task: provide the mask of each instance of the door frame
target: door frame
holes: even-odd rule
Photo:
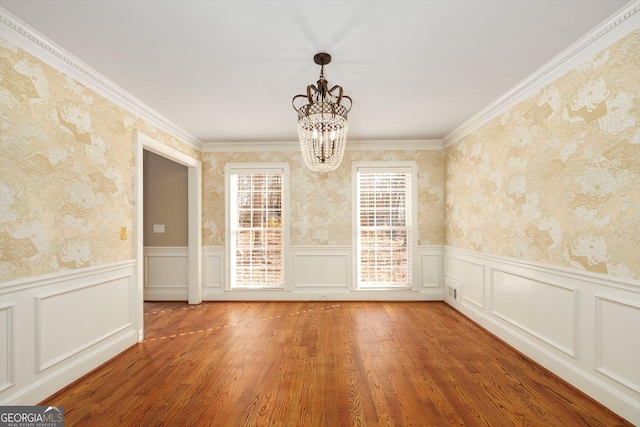
[[[202,302],[202,262],[201,191],[201,162],[137,130],[135,136],[135,247],[136,269],[136,324],[138,331],[138,341],[141,342],[144,338],[144,243],[143,186],[144,182],[143,173],[143,151],[146,150],[187,167],[188,171],[188,304],[198,304]]]

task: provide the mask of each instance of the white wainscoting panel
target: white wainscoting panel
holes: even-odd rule
[[[46,294],[35,296],[36,332],[36,352],[39,372],[46,369],[132,326],[133,322],[133,281],[131,277],[124,277],[99,283],[59,290]]]
[[[444,284],[445,288],[444,295],[444,299],[445,301],[449,298],[456,300],[460,299],[460,290],[462,287],[462,281],[459,279],[449,275],[444,275]]]
[[[206,295],[208,289],[222,289],[225,285],[225,251],[224,247],[203,247],[203,281],[204,291],[203,295]]]
[[[292,263],[292,287],[297,288],[340,288],[351,289],[352,265],[352,252],[351,247],[335,246],[298,246],[291,249]]]
[[[418,250],[419,264],[420,268],[419,272],[420,276],[420,288],[427,288],[443,290],[443,251],[442,246],[432,247],[420,247]]]
[[[353,248],[349,245],[299,245],[290,247],[286,254],[285,289],[271,289],[265,290],[253,289],[231,290],[226,288],[225,248],[221,246],[203,247],[203,300],[243,301],[250,300],[262,301],[285,300],[289,301],[310,300],[443,300],[442,260],[444,251],[442,246],[419,246],[412,275],[417,280],[413,289],[357,290],[353,282],[355,265],[353,258]]]
[[[0,284],[0,405],[34,405],[78,379],[136,343],[141,325],[136,325],[136,307],[141,306],[136,289],[136,260],[131,260],[105,265],[96,266],[37,277],[17,280]]]
[[[516,274],[496,269],[491,269],[491,312],[498,317],[525,331],[570,355],[576,357],[576,344],[578,291],[574,288],[532,279]]]
[[[153,301],[170,300],[188,300],[188,247],[144,247],[144,296],[145,300]]]
[[[640,426],[640,281],[586,272],[579,270],[528,262],[461,249],[445,247],[445,286],[462,289],[463,298],[454,299],[445,291],[445,301],[487,330],[634,424]]]
[[[0,391],[4,390],[10,387],[14,384],[14,343],[14,316],[15,312],[13,303],[7,303],[0,307]]]
[[[481,308],[485,308],[485,296],[486,292],[485,279],[485,266],[481,263],[470,260],[452,256],[445,255],[445,275],[455,278],[460,282],[458,291],[462,295],[458,295],[458,299],[462,299],[475,305]]]
[[[600,372],[640,394],[640,303],[628,301],[599,294],[596,294],[596,369]]]

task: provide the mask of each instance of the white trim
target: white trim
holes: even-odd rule
[[[425,265],[417,264],[412,267],[416,275],[421,278],[422,283],[417,283],[414,289],[356,290],[352,289],[352,245],[295,245],[289,247],[287,264],[292,266],[285,272],[286,289],[246,289],[227,291],[224,282],[225,258],[226,247],[222,246],[205,246],[203,249],[204,259],[211,258],[213,262],[210,272],[206,261],[204,265],[205,278],[210,278],[209,282],[204,283],[204,299],[208,301],[245,301],[249,300],[264,301],[348,301],[412,301],[443,300],[442,258],[444,250],[442,245],[429,245],[419,246],[417,257],[429,258],[430,262]],[[304,283],[296,282],[295,270],[296,259],[301,257],[315,257],[318,264],[322,265],[325,257],[333,258],[333,265],[340,267],[342,261],[345,271],[338,269],[327,274],[330,283],[323,283],[322,280],[315,281],[310,276],[314,272],[307,272]],[[343,283],[337,279],[345,274]],[[425,267],[429,269],[428,273],[420,270]]]
[[[77,279],[86,279],[92,276],[107,273],[111,271],[128,268],[136,264],[134,259],[106,264],[104,264],[73,270],[67,270],[39,276],[24,278],[6,282],[0,284],[0,295],[8,294],[28,289],[34,289],[46,286],[52,285]]]
[[[350,245],[335,245],[303,246],[291,246],[291,263],[292,267],[288,278],[292,291],[323,290],[325,295],[338,291],[348,291],[352,289],[352,249]],[[320,269],[322,278],[314,277]],[[304,260],[312,260],[304,268]],[[309,264],[315,267],[308,268]],[[315,268],[316,264],[319,268]]]
[[[636,0],[623,8],[603,23],[582,37],[521,82],[449,133],[443,139],[443,148],[450,146],[488,122],[533,95],[546,86],[619,39],[631,32],[638,29],[640,24],[640,0]]]
[[[33,405],[58,391],[136,343],[136,332],[132,323],[135,316],[134,296],[136,263],[133,259],[98,266],[59,272],[12,282],[4,290],[3,301],[0,310],[10,310],[7,327],[9,334],[7,340],[9,359],[4,362],[10,365],[9,377],[12,382],[0,385],[0,405]],[[59,342],[57,333],[52,334],[44,332],[43,327],[52,327],[56,333],[61,325],[75,323],[78,313],[78,299],[92,307],[104,306],[104,299],[99,297],[107,291],[119,307],[119,312],[108,320],[102,325],[105,329],[95,328],[95,322],[81,334],[81,338],[64,344]],[[41,303],[48,300],[54,302],[56,309],[47,313],[40,312]],[[55,347],[55,352],[48,354],[41,352],[45,347],[50,350]],[[90,292],[79,297],[77,292]],[[110,292],[117,288],[117,296]]]
[[[422,245],[417,247],[417,259],[419,262],[414,268],[419,279],[418,285],[419,289],[424,290],[426,289],[444,291],[444,285],[443,270],[444,264],[444,248],[440,245]]]
[[[489,273],[491,278],[490,283],[491,290],[490,293],[491,297],[489,310],[491,314],[520,329],[540,340],[554,347],[568,355],[576,359],[578,358],[578,332],[579,328],[578,317],[578,289],[574,286],[568,286],[553,280],[541,280],[522,274],[516,273],[507,269],[497,268],[491,267]],[[573,312],[572,321],[572,339],[571,346],[568,347],[556,342],[550,338],[524,325],[507,315],[496,310],[494,302],[495,294],[494,289],[495,285],[494,274],[496,272],[503,273],[511,276],[518,277],[535,282],[541,285],[554,287],[571,292],[572,298],[572,304],[571,308]],[[464,299],[473,303],[474,302],[466,298],[462,295]],[[486,308],[483,306],[475,305],[481,308]]]
[[[358,196],[359,192],[358,181],[358,173],[359,169],[365,168],[371,171],[377,170],[384,171],[389,171],[392,169],[398,169],[409,170],[411,175],[410,202],[411,206],[411,247],[409,248],[410,260],[410,282],[409,286],[392,287],[389,289],[396,290],[415,290],[419,288],[418,283],[421,283],[420,273],[420,269],[416,267],[416,262],[421,261],[418,256],[418,170],[416,161],[356,161],[352,163],[351,173],[352,177],[352,225],[353,275],[352,285],[354,290],[370,290],[379,291],[381,288],[373,287],[359,287],[359,265],[358,244],[359,238],[358,225],[360,221],[359,215]]]
[[[289,250],[290,224],[290,171],[288,162],[255,162],[251,163],[225,163],[225,243],[225,278],[224,289],[227,291],[233,291],[254,290],[258,292],[269,290],[288,290],[288,282],[287,278],[290,270]],[[235,249],[234,242],[231,235],[231,226],[230,226],[233,202],[231,199],[231,175],[241,173],[282,173],[282,199],[281,204],[283,228],[282,229],[282,255],[283,259],[282,286],[277,288],[255,287],[232,287],[232,263],[234,259],[232,253]]]
[[[6,339],[4,342],[0,343],[0,346],[6,351],[0,356],[0,361],[4,365],[0,365],[0,369],[6,369],[5,373],[6,375],[5,382],[0,384],[0,393],[5,390],[15,385],[15,371],[16,351],[15,340],[16,334],[15,301],[11,301],[0,304],[0,312],[6,312],[6,319],[7,317],[6,328],[2,332]]]
[[[65,365],[36,381],[29,384],[15,393],[0,401],[0,406],[34,405],[58,392],[78,379],[94,370],[131,347],[136,341],[135,333],[131,331],[108,340],[96,344],[95,348],[87,352],[78,355],[72,362]]]
[[[188,256],[189,260],[188,281],[188,304],[198,304],[202,302],[202,173],[201,162],[196,160],[191,167],[188,168]]]
[[[84,62],[50,40],[4,9],[0,7],[0,35],[35,57],[41,60],[59,71],[68,75],[95,92],[166,133],[182,141],[186,144],[198,150],[202,149],[202,143],[198,138],[169,120],[92,68]]]
[[[458,259],[464,261],[469,262],[470,257],[474,259],[481,259],[489,262],[493,261],[497,261],[504,264],[531,269],[547,273],[566,277],[572,279],[599,285],[626,290],[640,291],[640,281],[636,280],[596,273],[570,268],[557,266],[530,261],[526,261],[499,255],[489,254],[478,252],[472,250],[456,248],[448,246],[444,246],[447,257]],[[460,255],[462,257],[451,257],[451,253]],[[478,265],[483,264],[474,263]]]
[[[225,246],[205,246],[202,248],[203,258],[203,300],[209,300],[213,299],[213,293],[226,289],[225,282]]]
[[[133,318],[135,317],[131,312],[127,313],[127,318],[124,323],[120,324],[98,336],[94,336],[73,348],[69,348],[65,353],[51,359],[45,360],[42,350],[46,340],[52,339],[42,332],[46,323],[43,318],[43,302],[49,299],[58,297],[71,295],[78,292],[97,287],[114,284],[121,279],[127,279],[126,287],[129,303],[133,308],[133,294],[135,291],[134,280],[130,270],[124,270],[122,271],[113,269],[108,277],[99,277],[91,282],[73,283],[66,287],[67,281],[64,282],[64,287],[40,294],[34,296],[35,320],[35,334],[36,338],[35,347],[36,372],[41,372],[58,364],[65,360],[77,355],[89,348],[90,348],[117,335],[133,326]]]
[[[300,145],[298,141],[243,141],[239,142],[206,142],[202,144],[202,152],[279,152],[300,151]],[[375,151],[406,150],[416,151],[421,150],[442,150],[442,140],[438,139],[427,139],[423,140],[371,140],[355,141],[347,140],[346,151]]]
[[[602,321],[602,310],[601,305],[602,301],[607,301],[640,310],[640,299],[636,302],[622,299],[599,293],[594,293],[595,303],[595,343],[594,347],[595,355],[594,366],[595,364],[595,370],[636,392],[636,393],[640,394],[640,384],[631,381],[602,366],[601,350],[602,331],[601,327]]]
[[[187,246],[181,247],[144,247],[144,301],[188,301],[189,295],[188,283],[189,283],[188,273],[189,251]],[[150,282],[150,277],[160,278],[163,284],[154,283]],[[159,258],[163,260],[157,262],[153,262],[152,258]],[[176,273],[184,271],[184,275]]]
[[[448,291],[449,286],[458,287],[458,300],[453,299],[446,291],[443,298],[447,303],[493,334],[634,424],[640,424],[640,395],[634,378],[626,377],[598,365],[598,334],[611,332],[598,330],[598,301],[609,300],[635,308],[640,307],[640,281],[520,260],[445,246],[445,277]],[[518,301],[514,300],[508,304],[543,304],[538,312],[544,316],[535,316],[535,305],[525,323],[496,313],[494,301],[495,284],[493,278],[496,271],[508,274],[506,285],[519,294]],[[521,278],[566,290],[565,304],[555,304],[551,312],[540,298],[539,289],[521,287]],[[482,291],[490,305],[483,308],[471,303],[463,297],[467,288],[479,286],[483,282],[490,282],[491,286]],[[615,351],[619,360],[637,360],[637,347],[615,346],[607,351]],[[638,326],[633,325],[617,330],[615,322],[608,326],[621,334],[634,337]],[[565,338],[562,344],[546,333],[557,327],[565,328],[560,335]],[[446,266],[446,259],[461,260],[464,264]],[[480,265],[485,268],[481,275],[472,267]],[[569,315],[571,322],[561,321]],[[572,314],[566,311],[571,306]]]
[[[201,210],[202,192],[202,181],[201,162],[181,152],[158,141],[140,131],[136,131],[135,138],[135,237],[137,268],[136,279],[136,328],[138,332],[139,341],[144,340],[144,330],[143,326],[144,318],[143,309],[144,293],[143,285],[144,279],[144,233],[143,226],[144,222],[143,205],[143,151],[147,150],[187,167],[188,171],[188,237],[189,267],[188,300],[189,304],[199,304],[202,300],[202,214]]]
[[[453,276],[448,276],[457,281],[460,282],[457,287],[459,293],[458,299],[466,301],[476,306],[481,309],[486,308],[486,281],[485,279],[486,267],[484,264],[475,262],[449,255],[446,252],[444,256],[443,264],[445,264],[450,260],[454,260],[476,266],[480,268],[481,272],[480,274],[481,278],[480,284],[481,284],[482,297],[482,301],[477,301],[467,296],[465,292],[463,292],[464,283],[464,279],[459,279]],[[446,266],[444,271],[447,271]]]

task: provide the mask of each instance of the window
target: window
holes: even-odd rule
[[[287,166],[274,167],[228,164],[226,172],[227,192],[227,235],[229,251],[228,256],[229,285],[231,289],[246,288],[265,288],[276,289],[284,287],[284,249],[287,243],[286,189],[288,177],[288,170]]]
[[[412,284],[412,259],[415,228],[413,224],[416,216],[414,207],[415,177],[415,164],[400,163],[375,163],[366,165],[354,164],[355,173],[356,205],[356,242],[357,278],[358,288],[410,288]]]

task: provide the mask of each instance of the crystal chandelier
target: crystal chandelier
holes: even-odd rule
[[[293,108],[298,112],[298,133],[302,154],[307,167],[313,171],[320,172],[326,172],[334,170],[340,165],[344,154],[348,129],[347,114],[353,105],[350,97],[343,94],[343,88],[337,84],[330,89],[324,77],[324,65],[329,64],[332,57],[326,53],[319,53],[314,56],[314,62],[321,66],[320,76],[316,86],[312,84],[307,86],[306,95],[302,94],[294,96],[292,100]],[[305,98],[309,102],[299,107],[295,107],[297,98]],[[345,99],[349,101],[348,108],[340,103]]]

